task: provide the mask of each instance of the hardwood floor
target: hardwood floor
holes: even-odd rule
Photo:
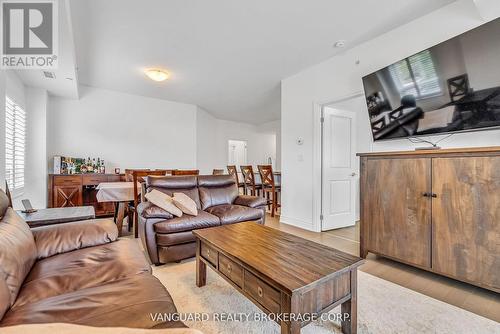
[[[360,267],[362,271],[447,303],[495,321],[500,322],[500,294],[451,279],[387,259],[369,254],[366,263]],[[267,214],[266,225],[343,251],[355,255],[359,255],[359,225],[352,227],[318,233],[305,230],[279,222],[279,215],[273,218]]]

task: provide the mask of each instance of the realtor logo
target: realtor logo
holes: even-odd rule
[[[53,69],[57,67],[58,31],[57,8],[57,4],[56,0],[33,0],[29,1],[11,0],[0,0],[1,6],[2,28],[2,41],[1,45],[2,49],[2,55],[1,68],[6,69]]]

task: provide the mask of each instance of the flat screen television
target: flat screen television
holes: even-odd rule
[[[500,127],[500,19],[496,19],[458,36],[399,61],[364,77],[363,82],[373,137],[374,141],[467,131],[491,129]],[[411,35],[407,42],[411,43]]]

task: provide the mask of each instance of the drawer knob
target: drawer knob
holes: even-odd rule
[[[210,251],[211,250],[207,249],[207,256],[210,256]]]
[[[232,270],[231,265],[232,264],[228,264],[227,267],[227,271],[230,272],[231,272],[231,268]]]
[[[263,295],[263,291],[261,287],[259,285],[257,289],[258,295],[260,297],[264,296]]]

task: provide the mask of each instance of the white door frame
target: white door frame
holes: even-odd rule
[[[323,150],[323,128],[321,120],[323,116],[323,107],[353,99],[364,95],[363,91],[359,91],[354,93],[326,101],[318,102],[313,102],[313,168],[313,222],[312,227],[314,231],[321,232],[321,217],[323,209],[323,194],[323,181],[323,156],[322,158]]]

